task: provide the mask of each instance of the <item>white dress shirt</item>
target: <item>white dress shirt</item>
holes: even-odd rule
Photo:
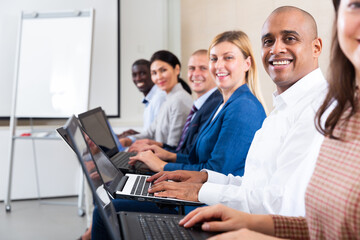
[[[249,150],[245,166],[245,172],[243,177],[222,174],[207,170],[208,174],[208,180],[201,188],[199,194],[199,201],[211,205],[220,203],[245,212],[259,214],[278,214],[290,216],[305,216],[305,206],[304,199],[306,187],[312,174],[320,147],[324,137],[315,129],[314,120],[316,112],[322,102],[327,91],[327,83],[322,74],[320,69],[316,69],[297,82],[279,96],[276,91],[273,97],[274,109],[265,120],[261,129],[257,131]]]
[[[193,105],[199,110],[210,96],[213,93],[217,90],[217,87],[213,87],[215,88],[211,89],[200,97],[193,102]],[[195,116],[197,112],[196,111],[193,115],[191,120],[194,119]]]
[[[161,106],[165,101],[166,97],[166,93],[160,89],[155,85],[151,88],[151,89],[149,93],[144,97],[143,102],[145,106],[144,110],[143,119],[143,129],[146,130],[151,124],[155,119],[158,113]]]

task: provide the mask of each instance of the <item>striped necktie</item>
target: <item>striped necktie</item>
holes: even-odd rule
[[[190,125],[193,115],[195,114],[198,109],[193,105],[191,110],[188,116],[187,117],[184,127],[182,131],[182,135],[181,136],[180,141],[176,149],[176,151],[179,151],[181,148],[184,142],[186,134]]]

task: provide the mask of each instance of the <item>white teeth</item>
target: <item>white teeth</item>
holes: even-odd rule
[[[284,60],[282,61],[273,61],[273,65],[285,65],[290,64],[290,61],[288,60]]]
[[[140,87],[144,86],[144,83],[137,83],[137,87]]]
[[[220,77],[227,76],[229,74],[225,73],[218,73],[217,76]]]

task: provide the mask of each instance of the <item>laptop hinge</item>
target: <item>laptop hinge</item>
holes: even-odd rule
[[[115,192],[118,191],[122,191],[129,177],[127,176],[123,176],[119,182],[116,187]]]

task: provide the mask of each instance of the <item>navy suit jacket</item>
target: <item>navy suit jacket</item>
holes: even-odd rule
[[[168,171],[181,169],[198,171],[204,168],[226,174],[232,174],[242,176],[244,172],[245,161],[250,146],[255,133],[262,125],[262,123],[266,116],[265,112],[261,104],[251,92],[246,84],[244,84],[236,90],[225,104],[213,121],[212,119],[216,111],[213,112],[208,120],[201,130],[189,154],[187,155],[178,153],[176,163],[169,163],[165,165],[164,170]]]
[[[196,113],[194,117],[190,123],[187,133],[186,133],[184,141],[181,146],[179,151],[175,151],[177,147],[166,146],[163,148],[169,151],[185,154],[189,154],[190,151],[192,147],[195,143],[196,139],[201,128],[208,120],[210,116],[216,108],[222,101],[223,99],[221,94],[218,89],[210,95],[201,107]]]

